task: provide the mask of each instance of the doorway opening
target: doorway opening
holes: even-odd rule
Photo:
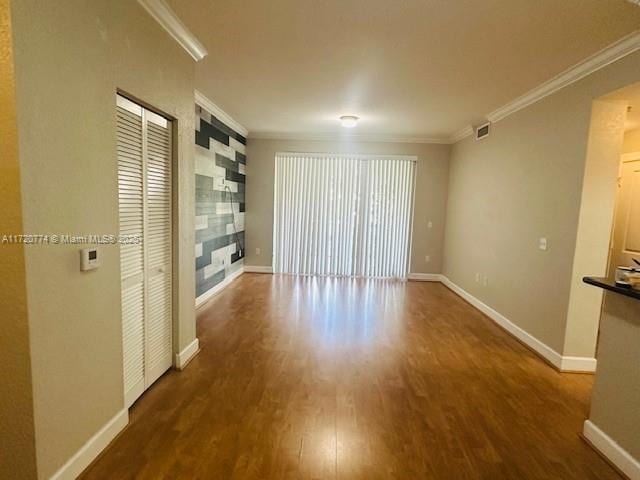
[[[636,83],[602,96],[593,102],[575,253],[572,282],[564,344],[564,354],[569,357],[592,362],[592,367],[585,371],[594,371],[600,318],[603,306],[603,291],[584,284],[582,280],[584,276],[613,278],[617,267],[634,265],[633,258],[640,260],[640,83]]]
[[[608,269],[608,276],[614,278],[617,267],[634,268],[640,268],[640,87],[638,87],[637,98],[633,98],[627,110],[627,114],[618,179],[618,187]]]

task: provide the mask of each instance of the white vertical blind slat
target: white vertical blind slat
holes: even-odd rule
[[[277,154],[276,159],[276,173],[274,201],[274,270],[280,273],[382,277],[405,277],[407,273],[412,199],[414,162],[408,159],[357,156],[306,154]]]

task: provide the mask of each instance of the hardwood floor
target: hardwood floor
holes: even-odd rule
[[[560,374],[440,283],[331,279],[245,274],[198,312],[198,334],[202,350],[182,373],[171,371],[159,380],[131,409],[131,424],[81,478],[88,479],[434,479],[442,480],[495,479],[621,479],[615,471],[578,436],[589,409],[592,375]]]

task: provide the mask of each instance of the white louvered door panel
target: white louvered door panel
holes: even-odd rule
[[[171,218],[171,122],[118,95],[117,100],[117,137],[120,235],[124,237],[138,236],[143,241],[139,243],[124,243],[120,244],[123,338],[123,356],[125,403],[128,408],[161,374],[171,367],[172,347]]]
[[[147,268],[147,284],[146,385],[150,385],[172,365],[172,356],[171,251],[172,246],[171,237],[171,122],[151,112],[145,112],[146,124],[146,171],[147,217],[145,237]]]
[[[127,99],[117,96],[117,145],[119,208],[119,232],[120,236],[138,235],[141,240],[144,231],[143,138],[143,129],[142,108]],[[125,402],[128,407],[145,390],[144,339],[144,260],[143,243],[120,244],[121,278],[124,382]]]

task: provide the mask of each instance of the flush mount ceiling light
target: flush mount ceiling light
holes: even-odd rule
[[[359,119],[357,116],[351,115],[344,115],[340,117],[341,125],[346,128],[352,128],[356,126]]]

